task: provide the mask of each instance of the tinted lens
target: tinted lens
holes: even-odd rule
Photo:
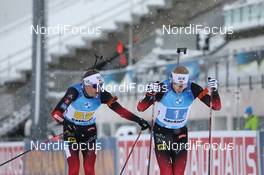
[[[179,87],[183,87],[184,85],[185,84],[176,83],[172,83],[176,86]]]
[[[181,88],[185,89],[187,86],[187,84],[173,83],[177,88]]]
[[[104,83],[99,83],[101,84],[94,84],[91,86],[95,89],[102,88],[103,84]]]
[[[92,87],[95,89],[97,89],[97,84],[93,84]]]

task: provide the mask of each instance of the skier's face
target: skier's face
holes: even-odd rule
[[[173,83],[172,86],[173,84],[173,89],[178,93],[182,93],[182,92],[185,88],[186,86],[183,84],[179,84]]]
[[[101,86],[99,83],[98,85],[96,84],[92,85],[85,85],[85,87],[84,87],[87,94],[92,97],[96,97],[98,94],[99,93],[101,92]]]
[[[182,93],[182,92],[187,86],[187,85],[189,78],[188,70],[185,71],[187,72],[180,71],[176,72],[173,72],[171,73],[172,77],[172,86],[174,90],[178,93]],[[177,71],[177,69],[175,70]]]

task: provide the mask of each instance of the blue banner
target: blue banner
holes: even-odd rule
[[[264,58],[264,54],[263,56],[264,52],[262,50],[261,52],[255,51],[250,51],[252,52],[247,52],[237,53],[235,57],[238,65],[242,65],[250,63],[254,61],[256,61],[260,60]]]

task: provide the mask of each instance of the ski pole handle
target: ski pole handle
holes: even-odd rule
[[[187,52],[187,48],[177,48],[177,52],[179,55],[182,51],[185,55]]]
[[[182,51],[185,55],[187,52],[187,48],[177,48],[178,57],[177,60],[177,68],[179,65],[180,58],[180,54]]]

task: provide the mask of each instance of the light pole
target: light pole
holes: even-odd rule
[[[46,38],[45,33],[41,33],[40,31],[36,32],[32,31],[32,91],[31,110],[32,126],[31,131],[32,131],[31,135],[33,139],[39,138],[37,139],[42,139],[46,137],[47,125],[47,115],[45,111],[46,105],[46,101],[45,96],[46,98],[45,77],[45,56],[46,56],[45,52]],[[35,29],[42,28],[46,26],[45,9],[45,0],[33,0],[33,25]]]

